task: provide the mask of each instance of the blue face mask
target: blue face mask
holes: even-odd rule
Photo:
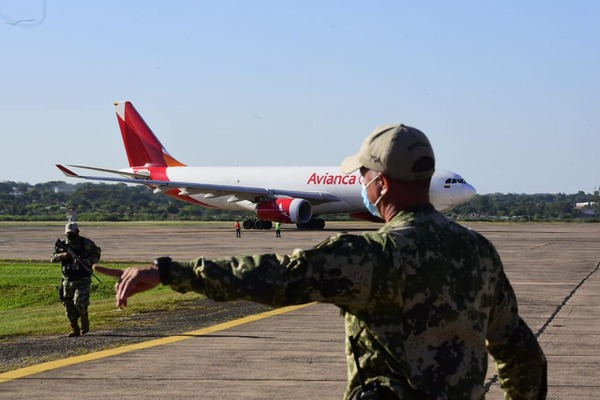
[[[376,204],[380,201],[382,196],[381,195],[374,205],[373,202],[372,204],[368,198],[367,191],[367,187],[373,182],[377,179],[377,177],[372,180],[366,185],[363,182],[362,187],[361,196],[363,200],[363,203],[369,212],[374,216],[383,219],[378,209],[375,204]]]

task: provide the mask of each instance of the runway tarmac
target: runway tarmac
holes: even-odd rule
[[[0,399],[104,399],[108,398],[129,399],[340,399],[345,386],[346,370],[343,341],[343,321],[336,308],[328,305],[314,304],[295,309],[283,309],[210,328],[121,348],[0,374]],[[597,377],[600,364],[600,286],[599,260],[600,225],[594,224],[503,224],[469,223],[496,245],[504,262],[507,274],[516,291],[522,316],[538,336],[549,362],[549,399],[600,399],[600,383]],[[168,254],[184,259],[206,254],[212,256],[270,251],[288,252],[295,248],[313,245],[337,231],[376,228],[377,225],[331,224],[332,230],[320,232],[283,231],[282,239],[275,239],[273,231],[249,231],[237,240],[229,226],[172,228],[168,226],[147,228],[141,232],[121,231],[119,227],[86,227],[82,223],[82,233],[96,239],[103,248],[103,258],[113,259],[149,260],[159,255]],[[486,399],[502,399],[503,395],[495,379],[495,366],[491,360],[486,381],[490,386]],[[0,223],[0,259],[13,244]],[[50,229],[38,235],[50,245],[58,235]],[[29,239],[37,236],[32,232],[27,232]],[[50,254],[44,249],[44,258]]]

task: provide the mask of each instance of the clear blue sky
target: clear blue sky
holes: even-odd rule
[[[62,180],[72,183],[81,182],[64,177],[53,164],[83,164],[114,169],[128,166],[113,108],[113,100],[131,100],[172,155],[189,165],[338,165],[344,157],[357,151],[364,137],[377,125],[400,122],[418,127],[429,135],[436,153],[438,167],[459,173],[482,193],[591,193],[600,186],[600,1],[341,1],[337,0],[265,1],[82,1],[0,0],[0,42],[2,70],[0,97],[1,136],[4,144],[0,164],[0,180],[34,183]]]

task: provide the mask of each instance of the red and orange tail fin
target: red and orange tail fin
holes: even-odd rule
[[[165,167],[186,166],[174,158],[170,155],[134,107],[132,103],[128,101],[120,101],[114,103],[116,113],[130,167]]]

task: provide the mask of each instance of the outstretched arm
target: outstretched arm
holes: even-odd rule
[[[116,292],[116,302],[118,307],[122,307],[127,306],[127,299],[137,293],[149,290],[157,286],[160,282],[158,267],[154,265],[149,266],[131,267],[124,270],[103,267],[99,265],[93,265],[93,271],[118,278],[118,280],[115,286]]]

